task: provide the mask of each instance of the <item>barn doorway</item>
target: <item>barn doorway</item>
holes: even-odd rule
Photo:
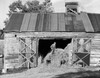
[[[55,42],[56,42],[56,48],[60,48],[64,49],[70,42],[71,44],[72,39],[70,38],[66,39],[68,38],[53,38],[55,39],[51,38],[53,39],[39,39],[38,53],[38,55],[43,57],[44,59],[45,57],[51,50],[50,46]]]

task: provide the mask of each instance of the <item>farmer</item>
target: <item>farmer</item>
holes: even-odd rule
[[[55,42],[50,46],[52,53],[53,54],[54,54],[56,47],[56,42]]]

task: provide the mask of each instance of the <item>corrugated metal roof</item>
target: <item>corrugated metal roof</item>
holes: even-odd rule
[[[10,21],[6,27],[6,30],[9,31],[19,31],[21,27],[24,15],[25,14],[12,14],[11,19],[10,17]]]
[[[91,22],[95,32],[100,32],[100,14],[88,14],[89,18]]]
[[[46,14],[32,13],[16,13],[12,14],[12,15],[8,24],[5,29],[5,32],[11,32],[15,31],[20,32],[26,31],[41,32],[50,32],[55,31],[60,32],[58,31],[71,32],[99,32],[100,30],[100,14],[92,14],[82,13],[78,15],[71,15],[73,14],[68,15],[70,14],[66,15],[65,13],[50,13]]]

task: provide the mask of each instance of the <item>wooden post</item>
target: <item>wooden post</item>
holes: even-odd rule
[[[72,56],[73,52],[73,38],[71,42],[68,46],[69,46],[69,54],[68,52],[69,56],[68,64],[71,65],[72,65],[72,61],[73,57],[72,59],[73,54]]]
[[[7,71],[5,59],[5,56],[7,52],[7,38],[5,38],[4,41],[4,70],[3,68],[2,73],[6,73]]]
[[[37,38],[34,38],[32,41],[32,50],[35,51],[31,53],[34,53],[33,58],[33,64],[32,62],[31,67],[36,67],[37,61]]]
[[[36,68],[38,65],[38,53],[39,49],[38,51],[39,47],[38,49],[39,43],[39,39],[37,37],[36,42]]]
[[[31,49],[31,38],[25,38],[27,46],[26,47],[26,57],[28,60],[27,59],[27,64],[28,70],[30,68],[30,64],[29,60],[30,62],[31,52],[32,54]],[[30,47],[30,48],[29,49],[29,47]]]
[[[19,55],[20,53],[19,58],[19,67],[27,67],[25,66],[24,57],[22,56],[24,52],[25,54],[26,52],[26,47],[24,43],[23,44],[21,39],[19,39],[20,48],[20,52]],[[25,39],[23,39],[23,42],[25,42]],[[21,56],[21,54],[22,54],[22,55]],[[24,63],[24,64],[23,65],[23,63]]]

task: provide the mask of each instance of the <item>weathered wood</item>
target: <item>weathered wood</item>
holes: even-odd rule
[[[29,63],[30,59],[31,55],[31,49],[30,51],[31,47],[31,39],[29,38],[25,38],[25,40],[28,47],[29,45],[30,49],[27,47],[26,48],[26,57],[29,61],[27,61],[27,67],[29,70],[30,66],[30,62]]]
[[[22,25],[20,29],[20,31],[26,31],[28,26],[28,24],[30,20],[30,13],[29,13],[25,14],[25,15],[23,19]]]
[[[94,37],[94,39],[100,39],[100,34],[96,34]]]
[[[100,58],[100,54],[98,54],[94,53],[96,54],[91,54],[91,56],[89,57],[94,58],[98,58],[96,59]]]
[[[27,31],[35,31],[35,29],[37,17],[38,14],[36,13],[32,13],[30,18],[29,25]],[[26,17],[26,19],[27,19],[27,18]]]
[[[17,67],[18,63],[17,60],[18,62],[18,57],[13,58],[12,54],[13,55],[15,55],[19,53],[19,43],[16,38],[6,38],[4,44],[4,69],[10,68],[14,68]],[[8,58],[10,59],[7,59]]]
[[[58,24],[57,18],[57,14],[51,14],[51,31],[57,31],[57,22]]]
[[[96,55],[100,55],[100,50],[92,50],[91,53],[92,56],[93,54]]]
[[[12,33],[5,33],[4,38],[5,36],[5,42],[6,40],[5,44],[5,48],[8,48],[6,49],[5,50],[5,57],[8,53],[8,51],[11,51],[11,46],[15,48],[16,48],[17,47],[13,45],[17,45],[16,44],[13,39],[16,39],[16,42],[17,40],[19,45],[19,40],[21,38],[26,39],[26,42],[22,41],[22,43],[21,41],[22,45],[20,45],[19,46],[24,53],[26,52],[25,49],[26,49],[28,53],[36,52],[35,53],[35,55],[27,54],[26,54],[27,56],[26,57],[24,56],[31,65],[31,67],[34,67],[37,63],[36,64],[38,57],[38,39],[45,38],[59,38],[57,37],[64,38],[74,38],[78,39],[82,38],[84,39],[88,39],[88,41],[85,43],[83,43],[87,46],[86,47],[91,45],[89,44],[90,45],[86,45],[89,43],[89,38],[93,40],[92,41],[91,47],[90,47],[91,49],[90,55],[90,59],[94,57],[96,57],[97,60],[98,61],[100,60],[98,59],[97,58],[99,58],[99,55],[96,54],[99,54],[100,50],[100,46],[99,43],[100,45],[99,37],[96,37],[95,36],[97,36],[97,35],[99,36],[97,33],[88,33],[80,32],[81,33],[72,32],[74,33],[70,32],[26,32],[18,33],[14,32]],[[5,60],[4,65],[5,63],[4,67],[5,69],[10,68],[9,65],[5,64],[7,63]],[[33,64],[29,59],[31,57],[33,57],[35,60]],[[75,45],[76,41],[75,44],[73,41],[73,46],[78,46],[76,45]],[[17,50],[14,52],[18,52],[21,53],[18,51],[16,51],[21,49],[16,49],[18,50],[14,49]],[[90,65],[92,65],[92,63],[90,60]],[[68,59],[70,60],[70,64],[72,60]],[[94,39],[91,38],[94,38],[94,36],[96,38]],[[22,60],[22,64],[24,63]],[[10,47],[9,45],[10,42]],[[21,56],[23,56],[22,54]],[[71,57],[71,54],[70,55]],[[93,55],[94,54],[96,55]]]
[[[59,26],[58,31],[65,31],[65,21],[64,14],[58,14],[58,19],[59,17],[58,24]]]
[[[94,37],[95,34],[91,33],[87,33],[81,32],[80,33],[76,32],[25,32],[19,33],[14,32],[10,33],[5,33],[4,37],[6,38],[7,37],[15,37],[16,34],[18,38],[19,37],[22,37],[20,38],[25,37],[44,37],[42,38],[47,37],[60,37],[63,38],[61,37],[66,38],[72,38],[74,37],[78,38],[76,37],[83,38],[90,38]]]
[[[16,38],[18,39],[20,44],[20,47],[19,52],[20,50],[19,57],[19,66],[17,67],[27,67],[26,60],[25,62],[26,56],[25,58],[26,54],[26,45],[23,43],[27,42],[25,40],[25,38]]]
[[[3,68],[3,64],[4,66],[3,62],[4,50],[4,40],[0,40],[0,70],[4,69]]]
[[[100,66],[100,64],[91,64],[89,65],[94,67],[95,66]]]
[[[32,41],[32,38],[25,38],[25,42],[24,43],[21,39],[21,41],[26,47],[23,48],[27,51],[25,52],[20,53],[22,57],[25,57],[22,59],[26,59],[27,60],[20,65],[22,65],[26,63],[26,65],[28,68],[33,67],[36,65],[36,55],[35,57],[36,51],[35,52],[36,48],[36,45],[35,47],[36,43],[33,43],[34,39]],[[23,51],[23,50],[24,49],[20,50]],[[22,54],[25,53],[25,55]],[[20,39],[20,38],[19,37],[19,39]]]
[[[25,60],[24,61],[24,57],[22,57],[21,53],[26,53],[26,48],[24,47],[26,47],[24,43],[21,42],[21,40],[23,40],[25,43],[25,39],[23,39],[19,40],[18,38],[20,46],[19,52],[20,50],[19,57],[19,66],[17,67],[22,67],[20,66],[26,67],[24,62],[24,64],[22,64]]]
[[[44,14],[38,14],[36,26],[36,30],[38,31],[42,31],[43,29],[44,16]]]
[[[38,54],[39,52],[38,53],[39,49],[38,51],[39,47],[39,40],[40,39],[36,38],[36,68],[38,65]]]
[[[34,52],[34,50],[30,47],[32,46],[27,45],[27,43],[21,40],[22,43],[27,47]],[[19,40],[21,39],[19,38],[18,38]],[[25,37],[25,39],[26,39],[26,38]],[[29,53],[29,52],[28,51],[28,53]],[[30,53],[31,53],[31,52],[30,51]]]
[[[7,38],[3,41],[5,41],[4,46],[5,46],[4,49],[4,70],[11,68],[16,68],[24,66],[25,66],[27,65],[28,69],[31,65],[31,67],[35,67],[36,65],[36,48],[37,42],[36,44],[37,39],[35,40],[36,39],[31,40],[33,39],[28,37],[23,38],[9,37],[5,37]],[[17,54],[19,56],[16,58],[17,57],[13,57],[17,59],[14,59],[12,58],[10,59],[13,63],[10,62],[8,58],[7,60],[8,56],[9,58],[12,56],[9,56],[14,54]],[[30,61],[30,57],[31,58],[33,58],[33,62],[32,59]],[[26,62],[25,60],[26,58]]]
[[[32,62],[31,67],[35,67],[36,66],[36,62],[37,58],[36,59],[37,47],[37,41],[36,40],[38,39],[33,38],[32,42],[32,46],[31,47],[34,51],[33,60],[33,64]]]
[[[90,58],[90,62],[92,62],[90,64],[94,63],[95,64],[100,63],[100,58]]]
[[[100,40],[99,36],[97,37],[98,36],[94,36],[94,38],[92,40],[91,49],[90,62],[90,66],[100,66]]]
[[[94,32],[94,30],[91,23],[87,14],[85,13],[81,13],[81,17],[86,31],[89,32]]]

